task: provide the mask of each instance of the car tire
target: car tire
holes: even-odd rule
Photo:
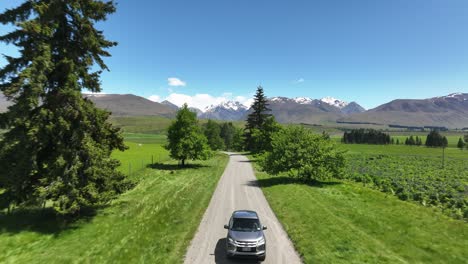
[[[257,259],[260,261],[265,261],[266,257],[265,255],[260,257]]]

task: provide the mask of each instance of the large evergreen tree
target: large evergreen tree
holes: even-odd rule
[[[251,111],[252,111],[248,116],[246,121],[245,132],[245,139],[246,149],[251,151],[259,148],[256,145],[256,141],[254,137],[255,130],[262,130],[265,123],[272,115],[268,113],[271,111],[268,107],[267,99],[261,86],[259,86],[254,97],[254,103],[252,104]]]
[[[100,72],[107,69],[102,58],[111,55],[105,50],[117,44],[105,39],[103,32],[94,28],[95,23],[105,20],[107,15],[115,11],[114,3],[94,0],[29,0],[17,7],[0,14],[0,23],[14,25],[16,30],[0,37],[0,41],[15,45],[19,51],[19,57],[6,56],[7,64],[0,71],[0,89],[13,104],[1,117],[2,123],[7,125],[9,129],[0,145],[0,182],[6,189],[5,195],[12,204],[40,204],[51,200],[56,211],[66,214],[78,212],[81,208],[105,202],[128,187],[124,176],[116,170],[119,162],[109,157],[113,149],[125,150],[123,139],[118,130],[107,121],[109,113],[96,108],[92,102],[82,97],[82,89],[94,92],[100,92]],[[92,69],[97,65],[101,70],[96,71]]]
[[[211,154],[207,139],[198,125],[196,114],[190,110],[185,103],[182,108],[177,112],[176,119],[168,129],[168,144],[166,147],[170,152],[170,156],[174,159],[179,160],[181,165],[184,166],[187,160],[196,160],[200,159],[203,160],[209,158]]]

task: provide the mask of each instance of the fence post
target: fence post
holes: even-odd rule
[[[446,168],[445,167],[445,147],[443,147],[443,151],[442,162],[442,169]]]

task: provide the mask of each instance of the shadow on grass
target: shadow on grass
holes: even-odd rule
[[[228,264],[247,263],[262,263],[257,260],[258,259],[252,258],[227,258],[226,253],[226,238],[222,238],[218,240],[214,253],[215,257],[215,263],[220,264]]]
[[[262,179],[252,180],[246,183],[247,186],[258,187],[270,187],[280,185],[299,184],[303,185],[307,185],[313,187],[323,188],[324,187],[338,185],[342,183],[340,182],[324,182],[318,181],[310,182],[305,182],[299,179],[283,176],[276,176],[278,177],[274,177]]]
[[[176,164],[168,164],[160,163],[156,163],[154,164],[150,164],[146,166],[149,168],[160,170],[167,170],[172,171],[190,169],[197,169],[209,167],[209,166],[198,164],[185,164],[184,166]]]
[[[24,209],[16,209],[9,213],[0,212],[0,233],[10,233],[15,234],[24,231],[31,231],[44,234],[52,234],[57,235],[61,232],[66,230],[77,229],[79,225],[78,222],[89,222],[97,213],[97,209],[86,209],[77,217],[68,217],[57,215],[52,208],[26,208]]]

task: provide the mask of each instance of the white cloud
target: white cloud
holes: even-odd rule
[[[177,93],[170,93],[167,97],[163,98],[158,95],[152,95],[147,98],[153,101],[160,102],[166,100],[180,107],[185,103],[187,103],[189,107],[195,107],[203,111],[207,107],[213,105],[217,105],[223,102],[231,100],[237,101],[249,107],[253,101],[253,98],[242,96],[233,96],[232,93],[225,93],[220,96],[213,96],[209,94],[201,94],[189,95]]]
[[[296,80],[293,82],[297,84],[299,83],[303,83],[305,81],[304,78],[300,78]]]
[[[184,94],[172,93],[165,99],[180,107],[181,106],[185,103],[186,103],[191,107],[195,107],[201,110],[203,110],[207,107],[212,105],[216,105],[228,100],[226,97],[217,97],[207,94],[198,94],[192,95],[194,96]]]
[[[152,95],[148,97],[148,99],[154,102],[161,102],[161,97],[157,95]]]
[[[236,101],[237,101],[250,108],[252,104],[254,101],[254,99],[252,98],[250,98],[242,96],[237,96],[233,99]]]
[[[168,85],[171,86],[177,87],[182,86],[186,86],[186,82],[185,82],[178,78],[173,77],[169,77],[171,78],[168,78]]]

